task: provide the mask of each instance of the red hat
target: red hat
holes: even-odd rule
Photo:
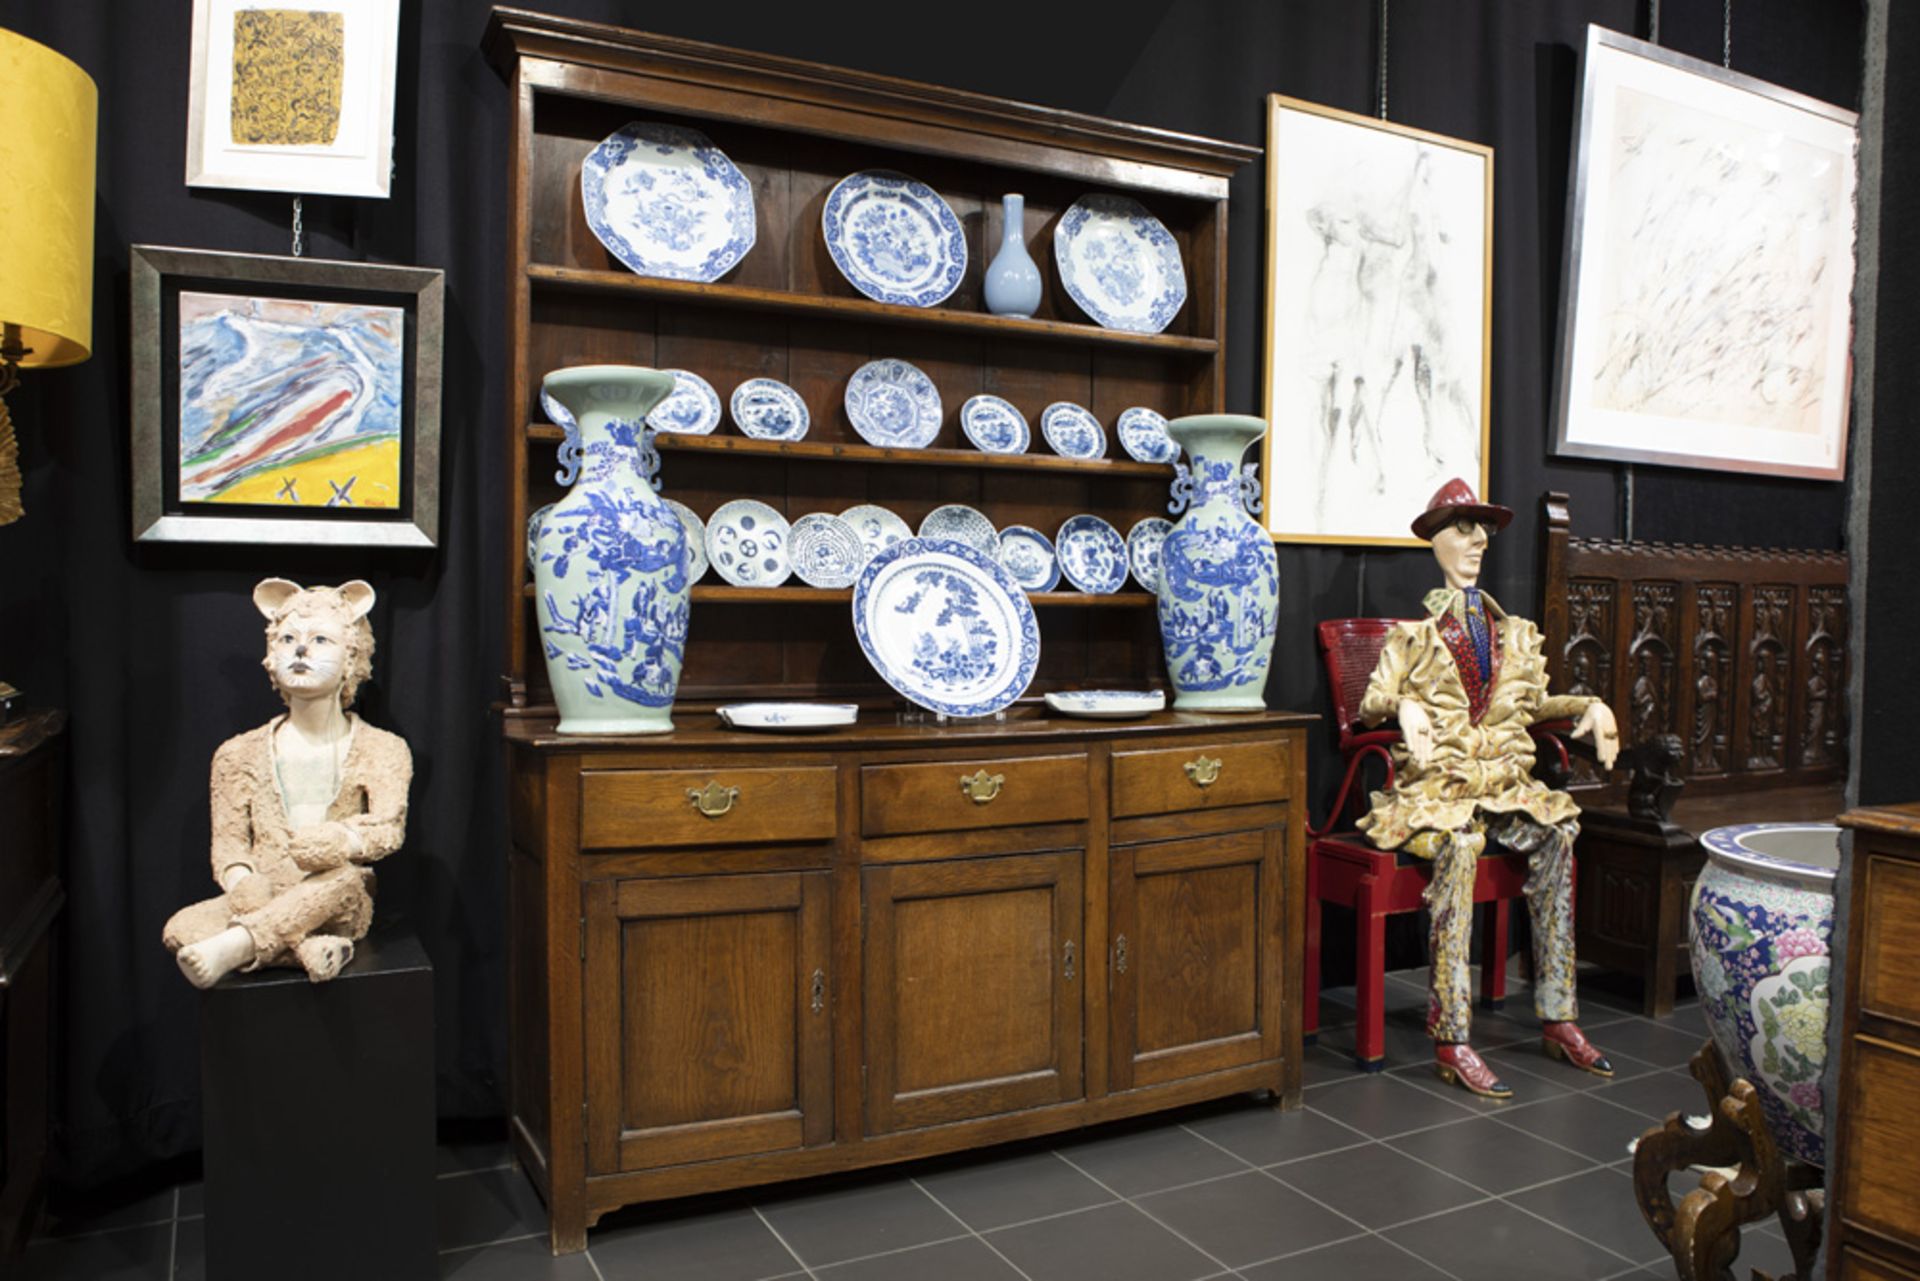
[[[1454,478],[1445,483],[1430,499],[1427,509],[1412,521],[1412,533],[1424,540],[1430,540],[1441,528],[1462,517],[1493,524],[1497,530],[1505,528],[1513,518],[1514,512],[1507,507],[1478,501],[1470,485],[1464,479]]]

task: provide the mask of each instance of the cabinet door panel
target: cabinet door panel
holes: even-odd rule
[[[590,1167],[600,1173],[804,1147],[831,1137],[828,878],[824,872],[594,883],[587,887],[587,1082]]]
[[[865,974],[869,1133],[881,1133],[1039,1106],[1079,1097],[1082,1087],[1081,852],[869,867],[863,875],[866,906]]]
[[[1115,1089],[1127,1089],[1237,1067],[1279,1055],[1281,829],[1276,828],[1209,838],[1116,847],[1110,857],[1112,1077]]]

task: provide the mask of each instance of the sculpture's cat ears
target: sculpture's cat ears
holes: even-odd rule
[[[297,584],[285,579],[269,578],[259,583],[253,591],[253,601],[263,616],[269,619],[275,618],[291,599],[305,590]],[[363,580],[353,580],[334,590],[347,607],[349,621],[357,620],[367,615],[375,601],[375,590]]]

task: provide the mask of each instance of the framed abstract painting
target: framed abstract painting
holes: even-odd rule
[[[133,530],[136,541],[429,547],[437,543],[443,276],[440,270],[135,245],[131,253],[133,361]]]
[[[1569,198],[1554,446],[1559,455],[1834,480],[1844,476],[1848,411],[1857,162],[1856,114],[1612,31],[1589,26]]]
[[[1266,329],[1264,407],[1271,428],[1266,438],[1263,517],[1275,541],[1419,547],[1407,524],[1447,479],[1465,477],[1485,495],[1488,475],[1493,149],[1279,95],[1268,95]]]
[[[186,176],[187,186],[375,197],[390,195],[399,0],[194,0]]]

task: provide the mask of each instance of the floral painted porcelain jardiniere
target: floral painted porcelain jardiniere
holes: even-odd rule
[[[548,373],[544,390],[573,415],[577,434],[563,445],[561,482],[572,486],[565,497],[541,513],[530,533],[535,549],[537,624],[563,733],[654,733],[672,730],[670,711],[680,675],[689,619],[690,555],[683,521],[656,493],[649,477],[659,466],[644,424],[647,413],[675,389],[671,373],[632,366],[581,366]]]
[[[1715,1043],[1733,1072],[1761,1086],[1760,1100],[1773,1137],[1790,1157],[1817,1166],[1824,1165],[1824,1119],[1820,1080],[1826,1062],[1833,882],[1838,864],[1837,827],[1823,824],[1757,823],[1711,829],[1699,838],[1709,858],[1693,894],[1690,935],[1693,973]]]
[[[1161,545],[1158,612],[1169,675],[1176,691],[1174,709],[1200,711],[1258,711],[1262,709],[1276,627],[1279,590],[1277,558],[1269,535],[1245,508],[1250,487],[1241,469],[1241,455],[1267,431],[1264,419],[1239,415],[1195,415],[1172,420],[1166,429],[1190,459],[1174,482],[1170,513],[1186,513]]]

